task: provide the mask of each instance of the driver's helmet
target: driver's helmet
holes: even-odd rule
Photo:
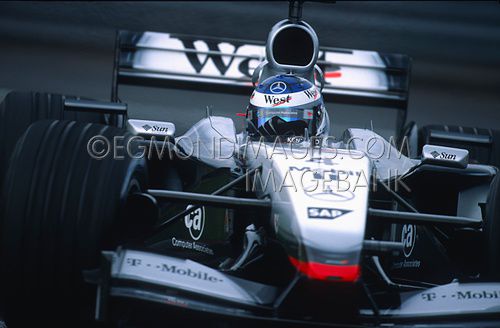
[[[252,138],[258,139],[263,137],[267,140],[275,141],[276,137],[285,142],[292,142],[301,141],[306,137],[317,136],[326,133],[328,123],[327,115],[321,94],[315,85],[303,78],[289,74],[273,76],[268,78],[258,85],[252,94],[246,115],[247,119],[247,134]]]

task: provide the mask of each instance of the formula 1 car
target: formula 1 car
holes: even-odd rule
[[[202,313],[217,324],[245,319],[253,323],[324,326],[425,324],[431,326],[467,325],[498,326],[500,319],[500,179],[495,166],[469,163],[469,150],[435,144],[418,145],[418,132],[413,124],[404,128],[409,84],[410,59],[403,55],[320,47],[313,27],[301,20],[302,1],[291,1],[289,17],[273,26],[265,45],[248,41],[197,38],[163,33],[119,31],[117,38],[111,102],[49,95],[16,93],[8,96],[0,109],[6,146],[0,154],[11,159],[0,181],[2,185],[0,220],[2,306],[8,326],[44,321],[65,325],[80,320],[135,326],[182,324]],[[127,119],[127,105],[119,101],[119,84],[177,87],[250,94],[252,88],[281,73],[308,80],[330,101],[397,108],[399,139],[387,141],[371,130],[354,128],[346,130],[341,140],[333,140],[326,131],[320,135],[278,139],[249,138],[248,130],[238,134],[232,119],[208,114],[181,136],[175,136],[175,122]],[[27,127],[16,130],[8,126],[30,120],[12,116],[11,105],[22,100],[34,108],[49,107]],[[442,131],[441,139],[451,141],[454,136]],[[200,324],[207,325],[212,321],[201,319]]]

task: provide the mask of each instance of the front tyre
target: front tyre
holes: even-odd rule
[[[91,313],[95,289],[83,283],[82,270],[98,267],[100,250],[115,247],[118,239],[116,233],[125,214],[123,210],[128,194],[146,189],[146,169],[145,160],[124,156],[120,159],[113,159],[111,150],[110,156],[99,160],[88,155],[87,144],[92,137],[99,135],[113,142],[113,138],[117,137],[126,143],[130,136],[124,130],[97,124],[47,120],[33,123],[16,143],[3,187],[3,202],[0,209],[0,253],[1,264],[0,274],[1,294],[5,303],[7,324],[26,326],[29,320],[56,322],[75,322]],[[90,305],[87,309],[80,306]]]

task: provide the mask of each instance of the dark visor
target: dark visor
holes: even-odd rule
[[[248,131],[250,136],[258,138],[262,136],[266,137],[282,137],[305,136],[306,129],[309,134],[316,134],[316,116],[315,114],[316,108],[285,107],[277,108],[261,108],[250,105],[248,109],[247,118],[250,122]]]

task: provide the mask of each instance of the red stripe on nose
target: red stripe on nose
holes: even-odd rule
[[[296,268],[300,272],[308,277],[312,279],[319,280],[337,281],[344,282],[355,282],[359,278],[360,274],[360,269],[359,265],[333,265],[321,263],[313,262],[304,262],[289,256],[289,260]]]

